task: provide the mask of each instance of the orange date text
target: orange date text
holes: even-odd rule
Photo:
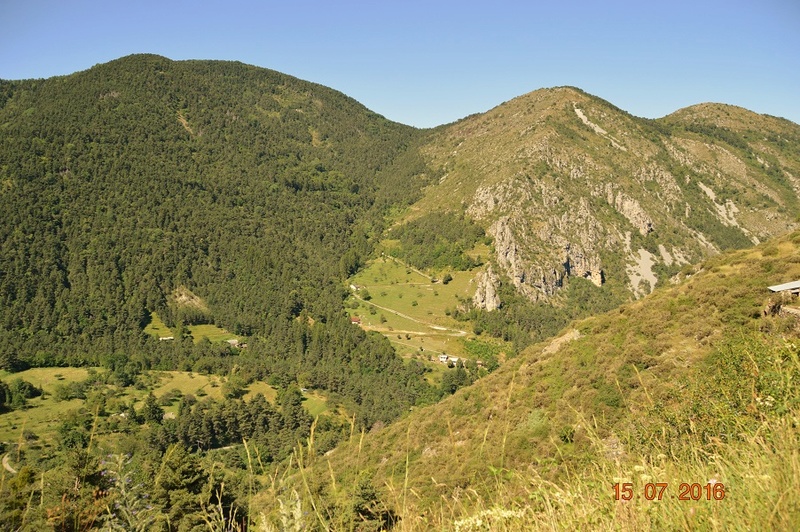
[[[633,483],[616,483],[612,485],[615,500],[629,501],[635,498],[642,497],[648,501],[659,500],[669,497],[673,497],[679,500],[692,501],[709,500],[723,500],[726,495],[724,483],[708,483],[704,484],[694,483],[679,483],[677,493],[670,492],[669,483],[647,483],[635,489]]]

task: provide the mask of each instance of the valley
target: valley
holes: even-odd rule
[[[756,526],[789,531],[800,521],[799,336],[795,295],[767,289],[800,279],[800,125],[725,104],[697,104],[656,120],[639,118],[573,86],[537,90],[451,124],[423,130],[392,122],[335,90],[270,70],[230,61],[179,61],[139,53],[56,79],[0,81],[0,455],[0,530],[335,530],[740,529]],[[669,500],[648,496],[661,483]]]

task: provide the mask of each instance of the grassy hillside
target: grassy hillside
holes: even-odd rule
[[[800,518],[798,447],[800,436],[797,424],[800,404],[797,318],[762,313],[771,295],[766,286],[800,278],[800,232],[748,250],[725,254],[684,270],[679,283],[608,313],[575,323],[556,339],[532,347],[495,373],[441,403],[415,412],[379,433],[355,439],[316,465],[325,470],[332,465],[341,484],[356,473],[369,474],[376,486],[385,486],[378,500],[413,529],[436,527],[477,530],[484,526],[518,530],[534,527],[605,527],[629,529],[740,528],[768,522],[768,528],[789,530]],[[727,490],[723,500],[679,500],[679,484],[721,482]],[[646,483],[668,483],[669,500],[659,503],[643,498]],[[631,504],[614,500],[613,484],[631,482],[638,497]],[[331,486],[317,488],[320,497],[329,495]]]
[[[467,319],[455,319],[456,310],[470,300],[475,289],[474,282],[475,272],[449,270],[429,275],[396,258],[384,255],[368,262],[366,267],[349,279],[351,294],[346,303],[347,311],[356,324],[365,330],[379,332],[385,336],[399,355],[424,365],[428,382],[437,386],[448,386],[457,370],[456,365],[466,365],[470,377],[459,385],[484,376],[515,351],[513,345],[500,339],[475,335],[475,324]],[[448,275],[446,284],[441,278]]]

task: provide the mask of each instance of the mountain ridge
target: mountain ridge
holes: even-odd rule
[[[69,76],[26,82],[3,82],[3,127],[6,153],[39,153],[40,160],[29,159],[25,170],[9,159],[2,178],[8,200],[22,172],[45,172],[66,188],[87,187],[104,199],[112,190],[70,170],[78,154],[88,161],[87,148],[119,157],[132,141],[149,143],[148,154],[181,158],[152,166],[138,154],[107,170],[132,186],[146,174],[149,187],[167,186],[171,192],[159,208],[188,192],[220,198],[219,182],[202,182],[215,172],[238,183],[241,176],[260,175],[297,191],[321,196],[334,190],[351,195],[350,204],[408,207],[390,221],[399,225],[430,212],[448,211],[467,216],[493,239],[489,263],[474,275],[479,293],[472,300],[477,309],[502,308],[501,285],[506,284],[531,301],[558,305],[572,279],[584,278],[600,289],[596,295],[612,303],[644,295],[676,274],[680,267],[726,248],[748,246],[795,227],[800,176],[800,125],[722,104],[697,104],[656,120],[637,118],[606,101],[574,87],[541,88],[454,123],[423,131],[386,120],[342,93],[271,70],[230,61],[173,61],[151,53],[124,57]],[[350,264],[363,264],[370,246],[386,233],[373,206],[369,220],[359,224],[360,252],[341,244]],[[147,296],[162,305],[176,285]],[[359,159],[357,163],[338,146],[352,146]],[[270,149],[271,138],[285,138],[285,147]],[[36,121],[50,121],[48,139]],[[226,318],[228,328],[237,329],[236,318]],[[258,184],[262,197],[274,189]],[[46,102],[59,98],[65,103],[50,107]],[[228,139],[247,139],[237,148]],[[216,306],[228,304],[221,291]],[[344,115],[365,117],[358,124]],[[229,200],[240,192],[224,191]],[[58,124],[71,123],[69,132]]]
[[[535,91],[441,129],[422,149],[433,168],[439,168],[440,182],[428,186],[415,211],[463,209],[495,239],[494,263],[521,293],[534,300],[551,298],[573,275],[588,277],[597,285],[614,276],[637,296],[650,290],[638,286],[644,277],[664,280],[675,273],[674,262],[693,262],[727,247],[747,245],[794,228],[800,179],[800,161],[787,146],[794,146],[800,126],[740,109],[735,117],[739,133],[713,124],[703,126],[696,117],[701,110],[731,114],[726,106],[702,104],[656,120],[640,119],[578,89],[565,87]],[[756,138],[756,130],[779,125],[784,136],[773,140]],[[668,271],[649,273],[648,261]],[[624,264],[615,264],[609,248],[619,257],[627,257]]]

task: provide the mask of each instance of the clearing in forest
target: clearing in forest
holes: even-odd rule
[[[160,402],[166,414],[177,415],[181,397],[190,395],[199,400],[207,399],[222,400],[226,377],[181,371],[152,371],[144,373],[138,378],[140,385],[123,387],[103,383],[102,374],[108,371],[101,368],[81,368],[60,367],[56,368],[34,368],[16,373],[0,372],[0,380],[8,382],[18,378],[31,383],[45,392],[42,396],[29,399],[23,408],[8,411],[0,414],[0,442],[39,441],[51,446],[62,422],[81,411],[94,411],[95,407],[88,404],[86,399],[72,398],[70,390],[86,380],[93,372],[102,378],[92,379],[95,383],[83,388],[81,393],[87,397],[97,397],[100,392],[108,397],[100,415],[101,419],[115,419],[131,402],[136,409],[141,409],[148,394],[152,393]],[[326,394],[317,390],[303,390],[304,406],[311,416],[315,417],[322,414],[349,417],[343,407],[331,408]],[[243,400],[250,401],[258,394],[262,394],[268,401],[274,403],[277,396],[277,390],[267,382],[257,381],[248,385]],[[96,430],[99,437],[112,437],[115,431],[104,423],[99,423]]]
[[[173,331],[167,327],[160,317],[157,312],[152,312],[150,322],[144,327],[144,332],[158,338],[167,338],[174,337]]]
[[[477,271],[450,271],[431,276],[417,270],[392,257],[384,256],[369,262],[366,267],[348,280],[351,293],[346,305],[349,314],[362,328],[383,333],[402,356],[428,362],[430,367],[440,368],[439,356],[443,354],[460,357],[471,357],[465,346],[467,341],[496,344],[502,349],[505,343],[485,338],[478,340],[472,332],[472,323],[452,318],[452,313],[475,293],[474,277]],[[446,274],[451,278],[446,285],[442,280]]]
[[[190,325],[187,327],[196,344],[205,338],[212,342],[226,342],[233,339],[239,340],[239,338],[235,335],[222,328],[212,324],[201,324],[197,325]]]

